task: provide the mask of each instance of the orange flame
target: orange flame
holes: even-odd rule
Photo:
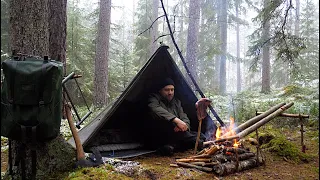
[[[218,139],[221,137],[221,130],[220,126],[219,126],[216,131],[216,136],[215,134],[217,140]]]
[[[234,139],[234,142],[233,147],[238,148],[240,144],[238,143],[236,139]]]

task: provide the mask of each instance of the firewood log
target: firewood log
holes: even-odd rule
[[[209,163],[203,162],[190,162],[190,164],[201,166],[211,166],[211,167],[220,163],[221,162],[207,162]]]
[[[242,148],[228,147],[224,148],[223,151],[224,153],[228,152],[235,153],[237,151],[238,154],[241,154],[249,152],[249,151],[246,150]]]
[[[213,171],[217,174],[221,176],[226,175],[228,175],[234,173],[238,171],[238,172],[249,169],[255,167],[256,167],[261,164],[260,159],[258,163],[256,158],[251,158],[246,160],[240,161],[239,162],[238,167],[236,162],[229,162],[220,164],[213,166]]]
[[[181,162],[177,162],[178,165],[185,167],[194,168],[198,169],[202,171],[208,172],[212,172],[213,169],[212,168],[199,166],[188,163]]]
[[[188,157],[186,158],[189,159],[202,158],[211,158],[211,155],[205,154],[199,154],[201,155],[196,155]]]
[[[176,159],[176,162],[211,162],[212,160],[211,159],[197,158],[193,159],[184,158],[180,159]]]
[[[218,145],[214,145],[210,147],[210,149],[204,154],[211,155],[212,155],[216,153],[220,148]]]

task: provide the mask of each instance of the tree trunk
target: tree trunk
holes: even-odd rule
[[[263,55],[262,66],[262,88],[261,92],[264,93],[269,93],[270,91],[270,50],[269,43],[266,43],[263,47],[263,52],[262,57]],[[267,41],[270,36],[270,24],[269,20],[265,20],[267,19],[266,17],[264,18],[263,33],[262,37],[264,41]],[[269,1],[270,0],[264,0],[264,7],[266,8]]]
[[[241,90],[241,79],[240,62],[240,33],[239,22],[237,22],[236,28],[237,44],[237,92],[240,92]],[[236,17],[239,18],[239,3],[238,1],[234,1],[236,2]]]
[[[60,61],[64,64],[64,75],[66,75],[66,35],[67,19],[66,10],[67,0],[49,0],[49,12],[50,10],[49,19],[49,57],[52,59]]]
[[[155,52],[158,46],[157,42],[155,41],[158,36],[158,21],[159,20],[155,21],[153,25],[152,24],[151,33],[150,50],[149,57]],[[158,10],[159,4],[159,0],[153,0],[152,3],[152,21],[156,20],[156,19],[158,16]]]
[[[219,77],[220,81],[220,92],[221,94],[225,94],[226,92],[226,63],[227,45],[227,1],[223,0],[221,0],[221,4],[220,8],[221,14],[221,26],[220,30],[221,40],[221,47],[220,66],[220,73]]]
[[[220,78],[219,80],[220,74],[220,54],[216,54],[214,59],[213,61],[215,62],[214,71],[214,75],[213,80],[214,78],[214,90],[217,92],[219,92],[220,86]],[[221,26],[220,21],[221,23],[221,12],[220,8],[221,4],[221,0],[217,0],[215,8],[216,14],[216,19],[217,33],[216,38],[218,42],[221,42],[221,38],[220,34]],[[218,48],[221,52],[221,47],[219,48]]]
[[[99,20],[97,42],[96,48],[95,67],[94,91],[94,105],[97,107],[101,107],[105,105],[107,105],[108,100],[107,95],[108,97],[107,91],[108,93],[108,69],[109,47],[110,26],[111,18],[111,0],[101,0],[100,3],[100,9]]]
[[[191,74],[197,82],[198,79],[197,76],[197,61],[198,43],[198,39],[200,11],[200,1],[198,0],[190,0],[189,7],[189,21],[188,30],[187,45],[187,49],[186,62]],[[192,87],[194,85],[193,84],[190,80],[189,83]]]
[[[51,18],[56,19],[56,13],[51,14],[50,11],[52,3],[47,0],[36,0],[30,1],[12,0],[10,3],[10,32],[11,50],[21,53],[38,56],[51,55],[49,51],[51,45],[56,47],[51,47],[62,54],[65,53],[61,46],[53,45],[49,41],[50,32],[49,23],[53,22],[49,20],[49,13]],[[75,151],[72,146],[67,143],[62,136],[58,136],[58,137],[50,141],[43,143],[36,143],[37,166],[36,179],[47,179],[48,176],[56,172],[69,170],[73,166],[75,155]],[[25,167],[26,179],[31,179],[31,164],[32,166],[30,145],[26,145]],[[19,152],[17,149],[21,143],[17,141],[12,141],[12,160],[14,166]],[[17,180],[22,174],[21,163],[20,163],[13,167],[12,178]],[[60,30],[65,30],[65,27],[58,27],[51,33],[58,34],[55,38],[66,38]],[[59,13],[66,10],[59,9],[67,6],[61,2],[60,5],[54,7]],[[65,26],[57,20],[56,23],[61,26]],[[57,42],[62,42],[66,40],[56,39]],[[66,17],[60,14],[62,19]]]

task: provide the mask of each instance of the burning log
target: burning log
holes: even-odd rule
[[[249,152],[249,151],[242,148],[228,147],[227,147],[223,149],[224,152],[228,152],[235,153],[237,151],[238,154],[241,154]]]
[[[212,168],[199,166],[193,164],[181,162],[177,162],[178,165],[181,166],[186,167],[199,169],[199,170],[207,172],[212,172],[213,169]]]
[[[205,152],[205,154],[210,155],[212,155],[216,153],[220,148],[220,146],[216,145],[212,145],[209,150]]]
[[[266,117],[277,110],[281,107],[287,103],[281,103],[271,108],[267,111],[263,113],[262,113],[259,115],[252,118],[240,125],[233,130],[237,133],[238,133],[251,126],[256,123],[262,119]],[[221,136],[221,138],[226,138],[224,137],[232,136],[232,132],[229,132]]]
[[[257,166],[261,163],[259,159],[259,163],[256,158],[251,158],[246,160],[241,161],[240,160],[238,164],[235,162],[229,162],[221,164],[216,165],[213,167],[213,171],[219,175],[221,176],[231,174],[240,171],[246,170]]]
[[[213,141],[214,142],[213,143],[218,142],[222,142],[228,140],[236,139],[240,139],[251,133],[262,126],[268,122],[273,119],[287,109],[291,107],[294,103],[292,102],[288,104],[283,106],[277,110],[266,117],[262,119],[253,125],[249,127],[237,134],[236,135],[223,138]],[[206,143],[203,144],[212,143],[212,142],[211,142],[208,142]]]
[[[187,158],[182,158],[180,159],[176,159],[176,162],[210,162],[213,160],[206,158],[207,159],[203,158],[195,158],[191,159]]]

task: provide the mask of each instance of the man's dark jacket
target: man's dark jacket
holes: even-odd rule
[[[187,116],[184,112],[182,107],[181,105],[181,101],[175,98],[173,98],[170,102],[159,94],[160,93],[152,93],[154,94],[150,94],[150,96],[148,100],[148,107],[150,108],[154,115],[158,116],[159,118],[168,121],[172,121],[176,116],[187,124],[189,131],[190,129],[190,121]]]

